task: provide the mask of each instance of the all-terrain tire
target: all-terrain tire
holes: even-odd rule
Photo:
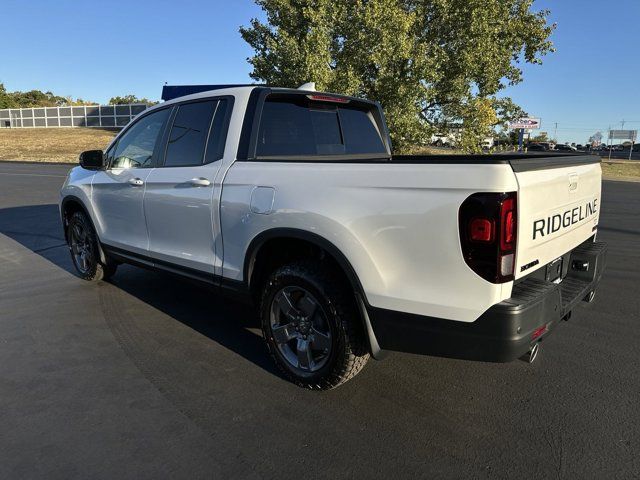
[[[109,259],[104,263],[100,261],[100,248],[97,235],[91,221],[85,213],[81,211],[76,211],[70,217],[67,228],[67,239],[72,259],[77,275],[81,278],[88,281],[95,282],[108,279],[116,272],[117,264]],[[84,260],[81,260],[82,256],[77,253],[79,248],[79,243],[82,243],[82,250],[85,254]]]
[[[260,312],[263,335],[270,353],[278,367],[290,381],[301,387],[318,390],[332,389],[346,382],[358,374],[365,366],[369,358],[368,342],[351,287],[343,279],[334,269],[324,266],[318,261],[300,261],[279,268],[273,272],[265,283],[260,302]],[[300,288],[310,293],[317,302],[331,331],[331,347],[325,365],[316,372],[302,372],[291,364],[282,353],[274,339],[272,328],[272,314],[275,296],[287,288]]]

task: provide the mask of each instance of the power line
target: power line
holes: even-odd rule
[[[600,131],[604,130],[608,130],[608,129],[601,127],[594,127],[590,128],[582,127],[557,127],[557,130],[562,131],[596,131],[600,130]]]

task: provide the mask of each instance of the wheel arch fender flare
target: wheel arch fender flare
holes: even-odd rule
[[[60,212],[62,224],[65,229],[65,237],[66,235],[66,228],[68,221],[68,219],[65,213],[68,208],[69,204],[76,204],[91,220],[91,216],[83,201],[78,197],[74,195],[67,195],[61,200],[60,207]]]
[[[65,213],[69,204],[76,204],[82,212],[86,214],[96,235],[101,263],[106,263],[106,256],[104,251],[92,216],[90,211],[86,206],[82,199],[74,195],[67,195],[61,200],[60,207],[60,213],[65,241],[68,241],[68,234],[67,230],[68,220]]]
[[[353,289],[358,309],[365,328],[365,332],[368,338],[371,354],[374,359],[381,360],[386,356],[386,352],[381,350],[370,321],[367,310],[368,301],[364,289],[352,264],[338,247],[330,241],[320,235],[305,230],[293,228],[273,228],[261,232],[252,239],[246,252],[243,268],[243,278],[247,290],[251,290],[251,279],[257,256],[261,248],[267,242],[276,238],[304,240],[324,250],[335,260],[346,276]]]
[[[305,230],[293,228],[272,228],[261,232],[253,238],[248,247],[245,256],[243,268],[243,277],[247,286],[250,287],[251,278],[257,256],[262,246],[269,241],[277,238],[302,240],[310,243],[324,250],[332,256],[346,275],[355,292],[364,296],[364,289],[353,267],[342,251],[331,242],[320,235]]]

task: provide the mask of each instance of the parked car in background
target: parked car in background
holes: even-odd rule
[[[461,139],[462,129],[460,128],[452,128],[446,133],[440,133],[432,135],[430,141],[432,146],[441,147],[456,147],[459,143]],[[487,150],[495,147],[495,142],[493,137],[487,137],[481,140],[480,147]]]
[[[558,144],[555,146],[555,150],[557,151],[566,152],[571,152],[575,150],[575,149],[568,145],[564,144]]]
[[[542,144],[538,143],[532,143],[527,146],[528,151],[547,151],[550,149],[549,148]]]
[[[486,137],[488,138],[483,139],[481,145],[483,149],[487,149],[487,150],[492,148],[496,145],[495,144],[494,138],[490,137]]]

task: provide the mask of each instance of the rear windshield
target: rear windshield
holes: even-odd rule
[[[262,113],[256,152],[256,156],[303,156],[328,155],[387,154],[386,148],[370,107],[366,106],[337,104],[333,103],[312,101],[301,95],[282,97],[267,97]]]

